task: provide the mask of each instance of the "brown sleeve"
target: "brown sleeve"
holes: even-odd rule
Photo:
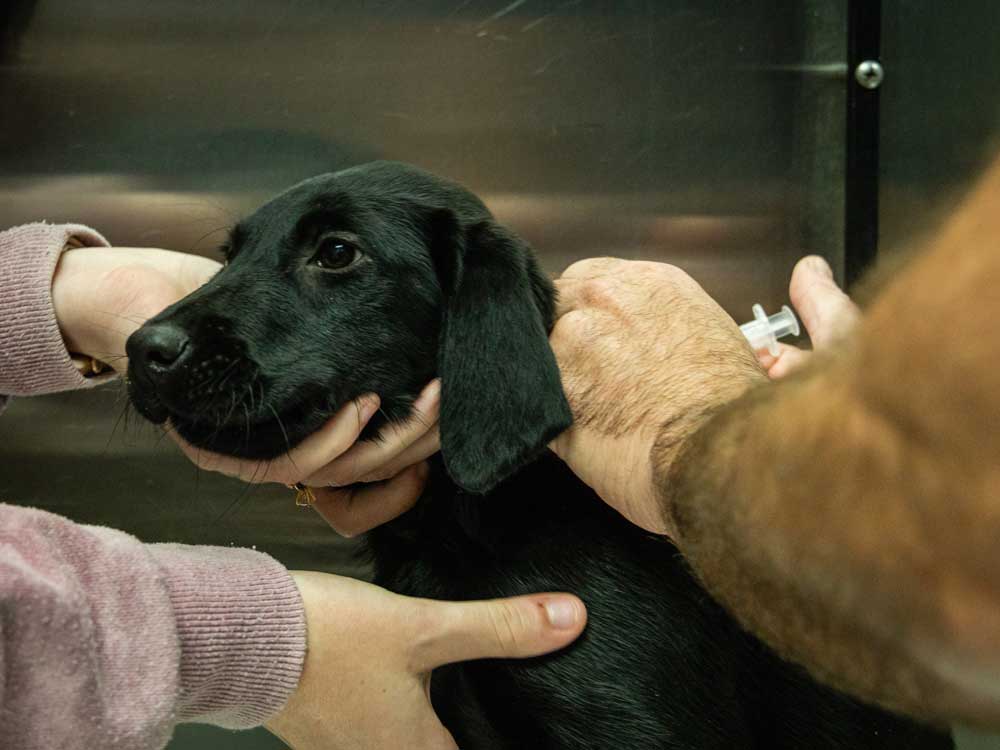
[[[789,381],[756,390],[715,417],[661,481],[679,536],[679,545],[704,583],[743,623],[785,655],[804,664],[824,680],[869,699],[933,719],[957,719],[1000,726],[1000,399],[1000,168],[997,164],[920,256],[877,297],[852,344]]]

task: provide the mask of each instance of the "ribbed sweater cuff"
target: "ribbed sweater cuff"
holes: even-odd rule
[[[304,610],[298,589],[287,571],[268,555],[244,549],[151,544],[152,553],[162,567],[175,614],[181,651],[180,670],[180,695],[177,721],[208,723],[232,729],[244,729],[262,724],[283,706],[299,683],[306,651],[306,630]]]
[[[61,335],[52,301],[52,280],[59,257],[71,239],[84,246],[108,246],[107,241],[94,230],[76,224],[58,225],[36,223],[20,226],[0,233],[0,393],[8,395],[31,395],[87,387],[96,384],[81,376],[72,362]]]

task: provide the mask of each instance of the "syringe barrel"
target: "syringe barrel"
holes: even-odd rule
[[[769,337],[770,326],[767,322],[754,320],[744,324],[740,325],[740,329],[749,342],[756,347],[759,345],[762,349],[766,344],[766,342]]]
[[[780,339],[789,335],[798,336],[800,332],[799,325],[796,317],[789,307],[785,305],[782,310],[768,317],[768,325],[775,338]]]

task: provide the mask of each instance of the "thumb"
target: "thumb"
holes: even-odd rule
[[[822,348],[843,335],[856,321],[859,316],[858,308],[835,282],[829,264],[820,256],[807,256],[799,261],[793,270],[789,290],[790,298],[812,340],[814,348]]]
[[[469,602],[427,602],[429,617],[422,621],[425,625],[416,648],[414,668],[420,673],[446,664],[484,658],[521,658],[537,656],[565,647],[579,636],[586,624],[587,614],[583,602],[577,597],[567,594],[536,594],[505,599]]]

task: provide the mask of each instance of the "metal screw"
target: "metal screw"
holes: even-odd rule
[[[882,83],[884,76],[884,71],[880,63],[875,60],[865,60],[858,65],[855,71],[855,78],[859,85],[870,90],[878,88]]]

